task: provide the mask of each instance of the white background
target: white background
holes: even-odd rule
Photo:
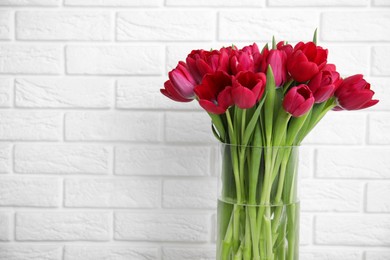
[[[365,74],[381,102],[374,108],[361,112],[330,112],[308,139],[301,155],[301,187],[302,213],[301,260],[390,260],[390,76],[390,0],[267,0],[164,0],[26,0],[0,0],[0,260],[153,260],[214,259],[216,186],[213,168],[216,149],[207,115],[194,104],[178,104],[163,97],[159,92],[169,70],[193,48],[211,49],[234,43],[239,47],[255,41],[261,46],[275,35],[277,39],[292,42],[311,39],[314,29],[319,27],[319,44],[329,49],[329,61],[334,62],[343,76],[359,73]]]

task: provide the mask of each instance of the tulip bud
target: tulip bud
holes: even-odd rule
[[[342,81],[338,72],[329,70],[323,70],[318,73],[312,78],[308,84],[308,86],[312,92],[315,99],[315,103],[321,103],[327,100],[332,96],[334,92],[341,83]]]
[[[285,52],[280,50],[270,50],[270,51],[267,58],[267,62],[271,67],[274,74],[275,81],[276,87],[278,87],[282,86],[285,82],[287,78],[287,71],[286,64],[287,56]]]
[[[164,83],[164,89],[160,89],[160,92],[169,98],[175,101],[182,102],[188,102],[193,100],[195,96],[194,93],[194,87],[197,85],[193,77],[188,70],[186,63],[180,61],[176,68],[169,72],[169,76],[170,80],[169,80]]]
[[[366,82],[361,74],[357,74],[344,79],[340,86],[336,89],[335,96],[337,98],[338,106],[333,110],[357,110],[367,108],[372,106],[378,103],[378,100],[372,100],[374,93],[370,88],[370,84]]]
[[[311,91],[307,85],[303,84],[297,86],[290,89],[285,96],[282,104],[285,111],[295,117],[299,117],[305,114],[311,109],[313,105],[315,100]]]

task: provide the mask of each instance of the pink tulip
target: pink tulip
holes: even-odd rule
[[[303,84],[293,87],[289,90],[285,96],[282,104],[285,111],[292,115],[294,117],[299,117],[305,114],[311,109],[313,105],[315,100],[311,91],[307,85]]]
[[[182,102],[188,102],[193,100],[195,96],[194,93],[194,87],[196,86],[196,82],[188,70],[187,65],[183,62],[179,62],[176,68],[169,72],[169,80],[164,83],[164,89],[160,89],[161,93],[175,101]]]
[[[284,51],[280,50],[270,50],[267,58],[267,62],[271,67],[274,75],[275,81],[276,86],[279,87],[283,85],[286,81],[288,75],[287,72],[286,62],[287,60],[287,55]]]

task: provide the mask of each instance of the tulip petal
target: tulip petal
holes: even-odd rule
[[[360,109],[367,103],[371,100],[374,94],[374,92],[370,90],[362,90],[360,91],[352,92],[341,95],[338,97],[339,101],[339,103],[344,109],[349,110],[356,110]]]
[[[240,86],[238,87],[233,88],[232,92],[232,96],[235,104],[240,108],[242,109],[246,109],[250,108],[254,106],[257,100],[252,91],[247,88]]]
[[[317,65],[315,63],[311,62],[300,62],[302,63],[297,63],[290,71],[291,74],[294,79],[299,82],[305,82],[311,79],[314,75],[318,73],[319,70]]]
[[[306,100],[297,107],[292,114],[292,116],[297,117],[299,117],[307,113],[312,107],[314,103],[315,99],[312,97]]]
[[[181,96],[176,90],[170,80],[169,80],[164,83],[164,88],[166,89],[161,89],[160,92],[164,95],[173,100],[179,102],[189,102],[193,100],[194,99],[188,99]]]
[[[202,100],[204,99],[200,100],[199,101],[200,106],[208,112],[215,114],[222,114],[226,112],[226,108],[224,108],[220,107],[213,103],[207,100]]]
[[[229,86],[222,91],[220,93],[217,98],[218,104],[219,106],[223,108],[227,108],[233,105],[234,103],[232,97],[232,88],[233,87]]]

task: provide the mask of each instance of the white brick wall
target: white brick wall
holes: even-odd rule
[[[184,104],[171,102],[158,92],[167,77],[166,73],[192,49],[210,49],[234,43],[239,46],[257,41],[261,45],[275,35],[278,40],[310,40],[315,27],[319,27],[319,42],[330,50],[329,61],[335,63],[343,77],[358,72],[366,75],[381,102],[372,109],[352,113],[334,112],[328,115],[308,138],[301,152],[301,260],[390,260],[390,33],[390,2],[386,0],[242,0],[0,0],[0,260],[215,260],[216,179],[215,174],[216,142],[210,130],[209,118],[196,103]]]

